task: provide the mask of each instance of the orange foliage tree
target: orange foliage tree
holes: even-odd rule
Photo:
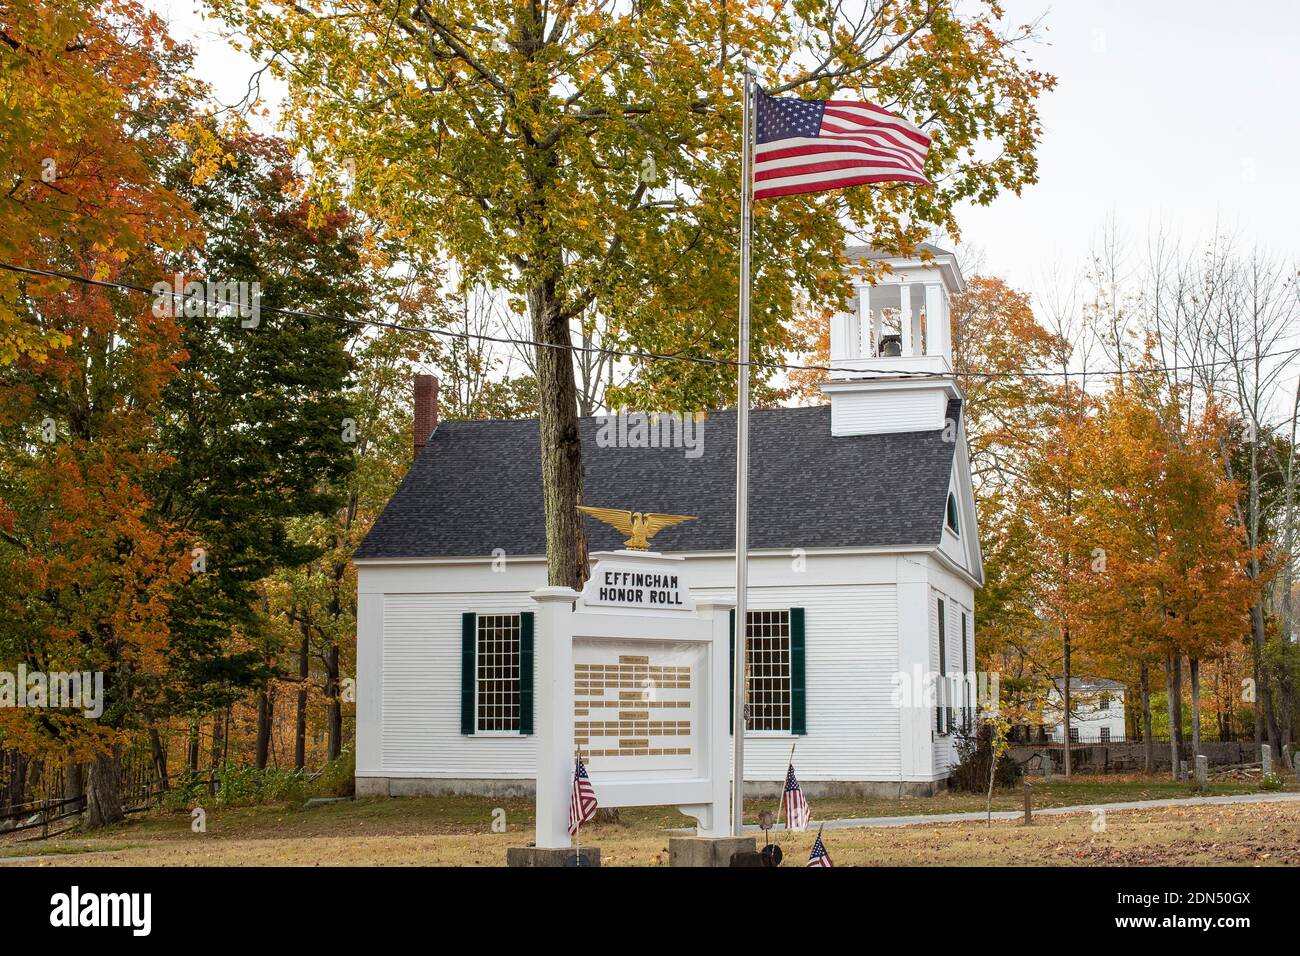
[[[1096,411],[1073,433],[1082,466],[1078,471],[1081,491],[1075,533],[1090,548],[1087,571],[1078,577],[1071,610],[1094,655],[1126,660],[1159,661],[1165,667],[1174,776],[1179,777],[1183,656],[1190,662],[1193,750],[1200,746],[1200,661],[1225,658],[1248,630],[1248,613],[1261,584],[1244,573],[1250,554],[1240,529],[1231,518],[1239,489],[1224,477],[1217,455],[1224,425],[1213,403],[1189,416],[1178,399],[1163,393],[1154,381],[1127,375],[1097,400]]]
[[[159,447],[156,417],[165,385],[184,357],[175,320],[154,314],[148,297],[50,279],[8,277],[0,281],[0,477],[0,612],[9,624],[0,634],[1,667],[49,673],[88,672],[102,675],[103,698],[93,707],[31,706],[0,711],[4,744],[37,758],[53,753],[88,763],[87,800],[90,825],[121,818],[119,749],[150,693],[166,677],[168,653],[168,594],[191,568],[186,542],[156,512],[149,488],[169,460]],[[8,48],[1,71],[0,148],[14,173],[11,188],[0,196],[0,259],[145,286],[161,274],[160,254],[194,238],[186,205],[159,181],[169,130],[186,115],[186,93],[176,85],[188,58],[167,39],[161,20],[126,0],[48,4],[23,0],[0,7],[0,41]],[[29,171],[47,157],[45,178]]]

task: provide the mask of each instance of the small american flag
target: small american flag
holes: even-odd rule
[[[810,819],[810,809],[795,775],[792,762],[789,767],[783,797],[782,805],[785,816],[787,830],[803,831]]]
[[[569,816],[569,834],[575,834],[580,826],[592,818],[597,808],[597,801],[595,792],[580,754],[576,759]]]
[[[819,831],[811,851],[806,867],[819,867],[832,868],[833,864],[822,840],[821,829]]]
[[[826,190],[868,183],[893,181],[928,185],[923,169],[931,138],[900,117],[871,103],[833,100],[825,101],[771,96],[759,90],[757,96],[757,133],[753,167],[755,199]]]

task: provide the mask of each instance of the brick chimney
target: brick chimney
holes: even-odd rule
[[[428,374],[417,374],[414,378],[414,457],[418,458],[430,436],[438,424],[438,381],[435,376]]]

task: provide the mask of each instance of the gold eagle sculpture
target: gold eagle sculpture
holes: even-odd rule
[[[632,550],[649,550],[649,540],[658,532],[668,527],[695,519],[696,516],[645,513],[626,510],[577,506],[578,510],[609,525],[621,533],[629,536],[624,543],[625,547]]]

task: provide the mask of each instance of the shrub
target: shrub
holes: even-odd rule
[[[1278,791],[1283,789],[1283,782],[1280,776],[1274,773],[1264,774],[1260,781],[1260,789],[1266,791]]]
[[[350,744],[341,753],[339,757],[325,766],[319,775],[311,783],[309,788],[312,796],[327,797],[350,797],[355,795],[355,752]]]
[[[951,789],[965,792],[984,793],[988,791],[990,768],[992,760],[992,730],[987,724],[981,724],[975,736],[958,736],[956,746],[958,764],[951,769],[948,784]],[[1004,753],[998,761],[994,779],[995,789],[1007,789],[1016,785],[1020,777],[1019,767],[1008,753]]]
[[[184,772],[176,777],[171,786],[161,799],[161,805],[168,810],[187,810],[193,806],[201,803],[209,791],[206,777],[200,772],[187,768]]]

